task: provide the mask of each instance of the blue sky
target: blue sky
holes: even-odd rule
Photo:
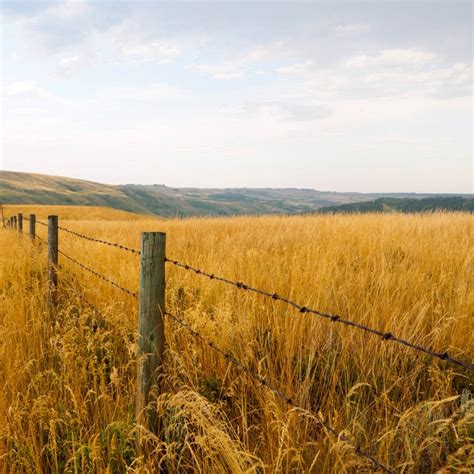
[[[471,2],[237,2],[97,2],[76,0],[59,2],[3,2],[1,9],[2,39],[1,168],[74,177],[109,183],[162,183],[172,186],[224,187],[300,187],[340,191],[473,192],[472,139],[472,50],[473,30]]]

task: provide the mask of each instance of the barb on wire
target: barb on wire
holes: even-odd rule
[[[274,393],[279,398],[286,402],[290,406],[317,420],[323,427],[337,438],[343,441],[352,447],[356,454],[369,460],[377,467],[381,469],[386,473],[393,474],[393,471],[379,461],[369,453],[363,450],[348,439],[345,435],[334,428],[318,414],[317,415],[307,410],[302,407],[263,377],[242,363],[229,352],[224,351],[212,342],[207,340],[204,336],[183,320],[180,318],[167,312],[163,313],[172,319],[183,327],[193,336],[200,340],[205,344],[221,355],[235,367],[248,375],[253,379]]]
[[[99,243],[124,250],[135,254],[140,255],[141,252],[139,251],[121,244],[110,242],[92,237],[85,235],[63,227],[59,226],[58,225],[58,229],[80,238],[90,241]]]
[[[83,269],[91,273],[97,277],[117,288],[131,296],[136,298],[138,297],[137,293],[133,292],[128,289],[123,287],[117,283],[111,280],[107,277],[101,274],[87,266],[78,261],[72,257],[69,256],[59,249],[57,252]]]
[[[281,301],[295,308],[301,313],[309,313],[329,320],[335,323],[340,323],[344,325],[353,327],[371,334],[381,337],[383,341],[390,341],[395,342],[420,352],[424,353],[433,358],[437,358],[444,361],[460,366],[470,371],[474,371],[474,364],[451,357],[447,352],[436,352],[432,350],[410,342],[394,335],[390,332],[385,332],[342,317],[338,315],[326,313],[299,304],[277,294],[258,289],[239,281],[233,281],[201,270],[179,261],[166,258],[166,262],[193,272],[199,275],[234,286],[242,290],[253,292],[270,298],[275,301]]]

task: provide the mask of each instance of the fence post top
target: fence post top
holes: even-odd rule
[[[143,232],[141,235],[141,256],[142,260],[149,258],[154,258],[160,256],[164,256],[165,249],[166,243],[166,234],[162,232]]]
[[[142,232],[142,237],[156,235],[166,236],[166,233],[164,232],[158,231],[154,232],[150,232],[146,231],[148,232]]]

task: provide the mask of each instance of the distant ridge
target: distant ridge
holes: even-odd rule
[[[172,188],[161,184],[151,185],[128,184],[124,185],[109,185],[83,180],[48,175],[7,171],[0,171],[0,203],[7,204],[81,205],[86,206],[104,206],[131,212],[169,217],[178,216],[214,216],[312,213],[324,207],[372,201],[378,198],[397,197],[416,199],[439,196],[434,194],[423,194],[397,193],[375,194],[325,192],[309,189],[285,188],[239,188],[217,189],[187,188]]]
[[[321,208],[318,213],[357,213],[380,212],[393,212],[412,213],[421,212],[446,211],[455,211],[474,212],[474,198],[461,196],[438,196],[418,199],[402,198],[381,198],[371,201],[346,204]]]

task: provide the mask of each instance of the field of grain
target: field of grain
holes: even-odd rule
[[[163,393],[157,407],[163,426],[160,437],[149,435],[148,450],[140,457],[135,451],[134,401],[135,396],[137,301],[60,257],[58,310],[53,314],[47,309],[45,284],[46,248],[13,231],[0,229],[0,464],[3,472],[156,472],[158,467],[171,472],[308,472],[320,473],[373,472],[372,464],[312,419],[284,403],[171,320],[166,320],[167,353]],[[117,220],[88,218],[87,208],[57,211],[68,229],[139,249],[141,231],[166,231],[168,256],[203,269],[281,295],[322,311],[335,313],[467,361],[474,359],[474,316],[472,216],[467,214],[387,215],[358,215],[167,220],[151,219]],[[322,417],[355,444],[398,473],[471,472],[474,468],[474,390],[472,373],[407,348],[309,314],[302,314],[286,305],[171,266],[167,268],[167,311],[179,315],[208,339],[246,364],[306,409]],[[138,291],[138,256],[60,232],[60,249],[130,290]],[[83,303],[78,293],[90,300],[100,313]],[[46,229],[38,225],[38,236],[46,238]],[[49,207],[42,214],[57,213]],[[7,217],[14,212],[6,206]]]

